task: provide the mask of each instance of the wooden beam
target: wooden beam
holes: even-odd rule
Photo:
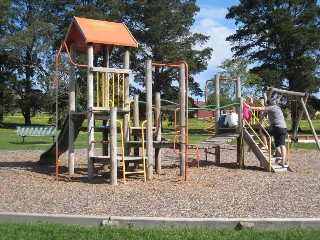
[[[272,93],[274,92],[281,93],[289,95],[304,97],[305,97],[307,93],[300,92],[290,91],[282,89],[273,88],[269,87],[267,87],[268,92],[269,90],[269,95],[268,97],[270,98]]]

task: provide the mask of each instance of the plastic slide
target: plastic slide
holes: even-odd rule
[[[59,156],[68,150],[69,129],[69,117],[67,117],[63,125],[58,137],[58,140],[56,140],[48,150],[41,154],[40,159],[37,163],[41,165],[46,165],[55,164],[56,145],[56,141],[58,141],[58,153]],[[75,138],[73,139],[76,139],[80,131],[80,129],[85,119],[76,119],[75,122]]]

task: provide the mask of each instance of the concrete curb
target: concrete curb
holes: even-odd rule
[[[12,212],[0,212],[0,222],[47,222],[88,226],[100,226],[127,227],[145,228],[150,227],[154,228],[161,227],[206,227],[219,229],[224,228],[246,229],[265,230],[276,230],[294,228],[316,228],[320,229],[320,218],[175,218],[153,217],[130,217],[108,216],[98,216],[76,215],[50,214],[22,213]]]

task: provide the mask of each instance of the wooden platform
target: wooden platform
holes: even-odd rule
[[[212,137],[209,138],[199,144],[197,144],[198,148],[214,148],[218,146],[221,146],[226,145],[239,136],[239,134],[235,133],[219,133],[221,134],[217,134]]]
[[[230,146],[230,142],[240,136],[239,135],[239,134],[232,132],[226,132],[218,134],[217,134],[207,139],[199,144],[197,144],[198,149],[205,149],[206,159],[207,162],[207,156],[208,154],[212,154],[215,155],[215,160],[217,165],[220,164],[221,148],[225,147]],[[210,151],[209,149],[214,149],[214,151]]]

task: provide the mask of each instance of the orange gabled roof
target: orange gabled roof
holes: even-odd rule
[[[128,29],[123,23],[119,23],[97,20],[75,17],[74,17],[71,23],[65,40],[68,45],[73,42],[76,46],[76,51],[82,53],[87,53],[87,43],[93,43],[94,47],[94,53],[102,53],[103,45],[107,45],[111,49],[115,46],[138,47],[138,44]]]

